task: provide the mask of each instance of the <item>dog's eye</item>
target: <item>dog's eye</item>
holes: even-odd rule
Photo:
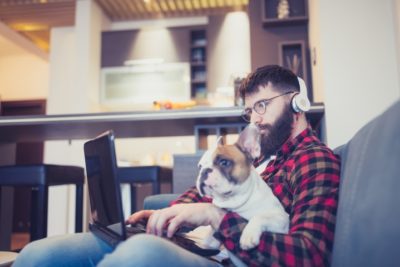
[[[232,164],[230,160],[225,159],[221,159],[219,162],[219,165],[222,167],[228,167],[232,165],[230,164]]]
[[[198,164],[198,168],[199,170],[203,167],[202,166],[201,164]]]

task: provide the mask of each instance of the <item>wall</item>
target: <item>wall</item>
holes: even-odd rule
[[[394,6],[393,11],[395,19],[395,29],[396,45],[394,45],[398,48],[400,47],[400,0],[394,0]],[[399,83],[400,85],[400,51],[399,49],[396,50],[397,54],[397,63],[398,75]],[[400,90],[400,86],[399,85],[399,90]]]
[[[367,122],[382,112],[400,96],[397,55],[398,51],[395,38],[396,34],[394,11],[394,1],[388,0],[340,0],[336,1],[326,0],[319,0],[320,35],[315,37],[320,40],[320,57],[319,62],[323,63],[321,76],[324,87],[325,108],[328,145],[335,147],[347,141]]]
[[[102,28],[107,22],[100,9],[94,1],[77,1],[75,27],[53,28],[51,34],[50,68],[51,72],[48,105],[48,114],[54,114],[83,113],[93,111],[98,111],[98,96],[100,60],[100,41]],[[75,188],[71,186],[52,187],[49,193],[48,236],[74,231],[74,218]],[[83,141],[75,140],[73,142],[67,141],[51,141],[45,143],[45,163],[84,166],[83,147]],[[87,212],[84,216],[84,230],[87,225]],[[87,196],[84,201],[84,205],[88,207]]]
[[[250,32],[249,19],[247,13],[243,12],[232,12],[222,16],[211,16],[209,22],[207,29],[207,37],[208,41],[207,54],[208,90],[212,92],[216,90],[217,87],[232,86],[234,76],[246,74],[251,71],[250,58]]]
[[[0,100],[12,100],[35,99],[46,99],[48,92],[49,66],[48,61],[29,51],[8,39],[4,38],[0,31]],[[21,79],[21,75],[23,75],[24,79]]]
[[[320,52],[321,52],[319,39],[320,33],[320,23],[319,4],[320,0],[309,0],[309,35],[310,57],[310,61],[312,76],[313,92],[314,102],[324,102],[324,86],[322,78],[323,69],[322,68]]]
[[[254,70],[259,67],[271,64],[279,64],[279,45],[281,42],[296,41],[300,40],[305,42],[306,64],[306,80],[308,87],[308,94],[311,100],[313,97],[313,87],[311,83],[311,71],[309,61],[308,28],[306,23],[301,23],[293,25],[278,25],[280,26],[272,25],[264,26],[262,19],[262,1],[256,0],[250,0],[248,10],[250,22],[251,59],[251,69]],[[272,3],[275,1],[270,1],[268,2]]]

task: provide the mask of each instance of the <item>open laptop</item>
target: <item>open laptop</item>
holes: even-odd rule
[[[145,232],[145,224],[126,225],[124,220],[120,184],[117,175],[117,166],[113,132],[110,130],[89,141],[84,144],[84,150],[89,193],[91,210],[91,215],[92,221],[89,225],[90,230],[96,235],[112,246],[117,246],[120,242],[125,240],[135,234]],[[175,234],[170,240],[176,244],[190,251],[203,256],[212,256],[219,253],[218,249],[208,248],[192,239],[185,236],[185,234]]]

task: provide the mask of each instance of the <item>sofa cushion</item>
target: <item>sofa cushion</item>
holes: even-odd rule
[[[398,101],[381,115],[373,120],[361,129],[346,145],[341,147],[336,151],[341,157],[341,178],[337,218],[332,262],[332,266],[338,266],[342,267],[349,266],[399,266],[400,218],[400,107],[400,102]]]

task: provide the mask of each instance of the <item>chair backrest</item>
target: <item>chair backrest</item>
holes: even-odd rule
[[[399,195],[400,185],[400,101],[398,101],[381,115],[373,120],[361,129],[346,145],[335,151],[341,156],[341,177],[336,227],[332,262],[332,266],[344,267],[365,266],[399,266],[400,218]]]

